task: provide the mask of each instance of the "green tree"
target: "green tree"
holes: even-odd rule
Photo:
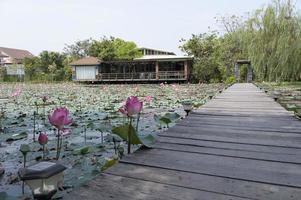
[[[89,55],[92,56],[97,57],[103,60],[120,60],[120,59],[124,60],[128,60],[142,56],[142,54],[137,47],[137,46],[134,42],[128,41],[123,40],[119,38],[109,37],[110,38],[104,37],[100,39],[102,40],[93,40],[89,50]]]
[[[104,37],[100,40],[93,40],[91,46],[89,50],[89,55],[92,56],[100,58],[102,60],[112,60],[116,58],[117,57],[115,49],[113,43],[114,39],[113,37],[107,38],[108,37]]]
[[[71,69],[69,65],[69,60],[65,54],[63,54],[56,52],[42,51],[39,56],[31,58],[27,58],[24,60],[25,72],[26,80],[32,81],[36,80],[51,81],[56,81],[71,80]]]
[[[89,51],[92,43],[92,39],[85,39],[87,40],[77,41],[74,44],[68,45],[67,44],[64,48],[64,53],[72,58],[72,60],[76,60],[84,57],[89,56]]]
[[[198,35],[192,35],[192,38],[186,41],[182,39],[183,44],[179,48],[188,55],[194,56],[194,63],[192,73],[194,81],[209,82],[214,82],[221,81],[222,75],[219,66],[218,55],[219,57],[220,40],[215,32],[209,32],[211,33],[206,33]]]

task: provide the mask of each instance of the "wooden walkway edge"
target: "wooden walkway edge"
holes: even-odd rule
[[[253,85],[247,84],[235,84],[173,127],[159,135],[158,141],[153,149],[141,150],[123,158],[120,163],[109,169],[82,187],[75,190],[63,198],[69,200],[151,200],[241,200],[245,199],[256,200],[301,200],[301,122],[277,103]]]

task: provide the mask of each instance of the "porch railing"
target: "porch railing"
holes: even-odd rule
[[[155,72],[149,72],[129,73],[102,73],[98,74],[97,79],[100,80],[181,80],[185,79],[185,75],[184,71],[161,71],[157,73]]]

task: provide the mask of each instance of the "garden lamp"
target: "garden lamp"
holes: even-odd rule
[[[279,92],[275,91],[274,91],[272,96],[275,101],[278,101],[280,94]]]
[[[50,200],[53,195],[57,192],[58,184],[62,182],[63,182],[63,172],[66,168],[66,167],[60,164],[52,162],[44,161],[43,161],[29,167],[20,169],[19,172],[20,179],[26,183],[31,189],[33,193],[34,198],[38,200]]]
[[[192,110],[193,108],[193,105],[191,101],[184,101],[183,103],[182,101],[183,108],[186,113],[186,115],[187,117]]]

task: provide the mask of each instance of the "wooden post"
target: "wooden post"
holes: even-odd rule
[[[240,82],[240,72],[239,67],[240,67],[238,63],[235,64],[234,73],[235,77],[237,82]]]
[[[156,71],[156,80],[160,79],[159,78],[159,63],[157,60],[155,65]]]
[[[185,80],[188,80],[188,64],[187,60],[185,61],[184,62],[184,74]]]

